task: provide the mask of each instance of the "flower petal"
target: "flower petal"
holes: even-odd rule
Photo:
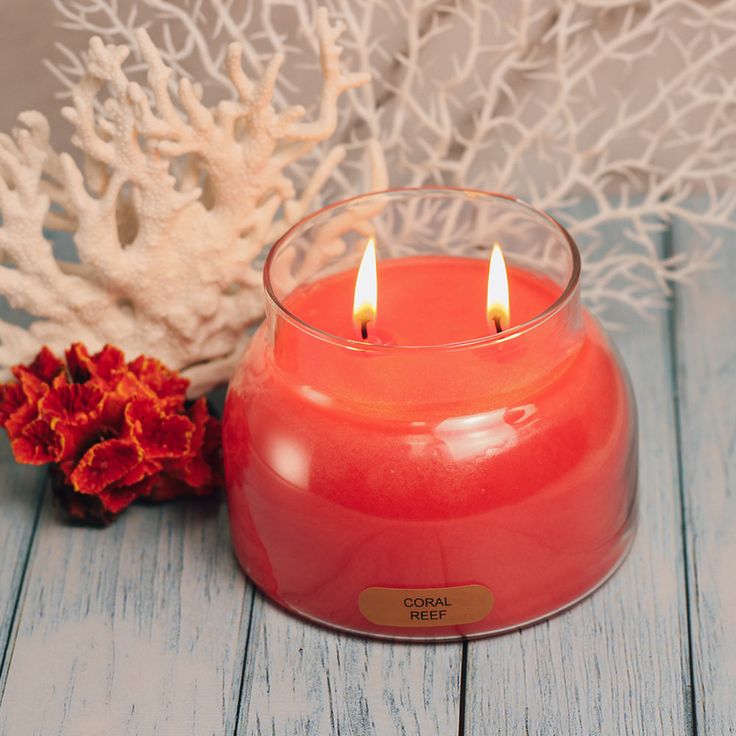
[[[183,458],[178,458],[174,460],[166,461],[164,466],[167,474],[184,484],[190,492],[194,489],[197,489],[203,493],[209,492],[213,486],[213,475],[212,468],[200,457],[194,456]]]
[[[19,373],[19,384],[28,402],[35,405],[50,389],[49,385],[33,374],[29,371],[22,369]]]
[[[138,488],[133,486],[108,486],[97,495],[102,504],[105,509],[113,514],[117,514],[136,500],[140,494]]]
[[[5,426],[6,422],[18,411],[26,405],[27,399],[19,383],[12,382],[0,385],[0,426]]]
[[[62,451],[63,441],[51,427],[48,421],[44,419],[35,419],[26,425],[11,444],[15,459],[21,463],[36,465],[45,464],[56,460]]]
[[[111,378],[116,374],[126,369],[124,353],[118,348],[108,344],[103,347],[104,348],[92,357],[92,360],[95,365],[98,375],[103,378]]]
[[[188,407],[188,414],[195,428],[192,437],[190,454],[164,461],[165,472],[188,486],[188,492],[202,494],[210,493],[221,480],[219,471],[220,463],[221,429],[219,421],[210,415],[205,398],[201,398]]]
[[[134,399],[126,406],[125,417],[127,435],[135,439],[142,449],[145,457],[149,459],[174,458],[185,455],[190,452],[191,440],[195,427],[185,415],[167,414],[148,399]]]
[[[183,406],[190,380],[181,377],[175,372],[170,370],[158,360],[144,356],[140,356],[128,365],[129,370],[146,386],[152,390],[155,395],[166,403],[179,407]]]
[[[72,381],[79,383],[83,383],[90,379],[92,372],[92,367],[91,358],[85,346],[81,343],[73,343],[65,353],[67,368]]]
[[[112,439],[101,442],[89,449],[78,463],[70,478],[75,490],[81,493],[98,495],[109,486],[115,483],[131,472],[142,459],[142,453],[139,447],[131,440]]]
[[[105,345],[102,350],[91,357],[86,347],[80,343],[74,343],[66,352],[66,360],[68,369],[73,381],[83,383],[94,377],[104,384],[114,384],[126,369],[124,354],[116,347],[109,345]]]
[[[103,422],[102,414],[105,403],[103,393],[89,384],[68,384],[52,388],[38,403],[40,416],[49,421],[53,429],[63,440],[62,444],[63,450],[55,461],[75,460],[84,454],[92,444],[101,440],[105,435],[109,436],[110,430]]]
[[[101,414],[104,395],[97,387],[86,384],[68,384],[51,389],[39,402],[39,412],[44,416],[61,420],[67,423],[77,425],[86,424]]]
[[[144,459],[115,484],[121,486],[130,486],[138,484],[145,480],[149,479],[160,471],[162,467],[160,463],[154,460]],[[138,494],[141,495],[143,492],[143,484]]]
[[[42,382],[50,385],[57,376],[63,373],[64,369],[64,364],[44,345],[31,364],[14,366],[12,369],[14,376],[20,381],[21,377],[25,373],[29,373],[37,378]]]
[[[156,473],[145,477],[136,483],[126,484],[126,488],[135,493],[136,498],[149,498],[152,489],[160,476]]]

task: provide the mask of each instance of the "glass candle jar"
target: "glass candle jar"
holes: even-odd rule
[[[242,358],[229,388],[224,417],[224,446],[230,523],[236,555],[249,577],[274,601],[307,618],[342,630],[395,639],[458,639],[503,632],[546,618],[585,597],[612,573],[632,542],[637,478],[636,418],[633,397],[622,364],[598,324],[580,305],[580,255],[570,235],[552,218],[509,196],[466,190],[427,188],[373,193],[327,207],[298,223],[276,243],[265,264],[266,317]],[[352,316],[355,276],[368,236],[374,239],[378,256],[376,316],[364,333]],[[494,242],[501,245],[508,268],[510,323],[500,333],[486,312],[488,260]]]

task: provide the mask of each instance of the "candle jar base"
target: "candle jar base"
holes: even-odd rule
[[[598,324],[579,304],[579,254],[568,234],[549,217],[509,197],[461,190],[429,189],[378,193],[342,203],[311,216],[287,233],[271,252],[265,268],[267,315],[236,370],[226,400],[223,434],[231,531],[237,559],[254,583],[278,604],[308,619],[339,630],[394,640],[458,640],[502,633],[548,618],[587,596],[612,574],[631,546],[636,518],[637,442],[635,404],[623,364]],[[379,310],[375,326],[383,338],[371,342],[351,333],[350,301],[361,248],[368,230],[397,249],[378,262]],[[476,298],[484,297],[489,245],[502,244],[509,268],[511,326],[498,335],[474,315]],[[418,317],[411,307],[424,294],[427,300]]]
[[[288,612],[318,626],[353,636],[367,637],[383,641],[415,643],[447,643],[480,639],[507,634],[542,623],[568,611],[587,599],[606,584],[614,575],[627,558],[635,539],[636,521],[635,519],[622,541],[624,546],[621,554],[607,573],[590,588],[584,592],[580,596],[556,609],[531,619],[507,627],[467,634],[449,632],[445,630],[436,634],[390,634],[383,631],[367,631],[363,628],[357,629],[349,628],[327,621],[316,618],[308,613],[271,598],[275,603]]]

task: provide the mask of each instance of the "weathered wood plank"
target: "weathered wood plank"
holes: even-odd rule
[[[736,734],[736,530],[736,319],[736,239],[732,231],[723,234],[725,245],[717,255],[713,270],[699,275],[693,286],[677,288],[677,308],[674,316],[684,501],[686,512],[686,531],[691,629],[693,653],[695,722],[699,734]],[[677,250],[704,244],[702,238],[679,222],[675,228]]]
[[[44,506],[23,590],[19,621],[9,664],[7,682],[0,710],[0,733],[4,736],[109,733],[223,735],[234,732],[251,595],[231,553],[224,503],[194,502],[155,508],[133,507],[112,528],[101,530],[65,526],[53,514],[48,503]]]
[[[510,635],[469,644],[465,733],[483,736],[494,734],[571,735],[610,734],[635,736],[690,733],[689,670],[680,511],[670,357],[666,315],[661,314],[651,323],[636,324],[633,319],[616,339],[628,365],[637,397],[640,422],[640,455],[639,526],[634,548],[620,570],[602,589],[570,611],[543,624]]]
[[[16,606],[27,563],[31,543],[33,538],[46,477],[45,470],[16,465],[4,432],[0,432],[0,490],[0,695],[3,690],[5,670],[4,662],[16,612]]]
[[[306,623],[280,610],[258,594],[255,602],[250,643],[247,654],[241,713],[237,733],[246,736],[307,736],[354,735],[359,736],[399,734],[456,734],[458,729],[462,645],[413,645],[382,643],[334,633]]]

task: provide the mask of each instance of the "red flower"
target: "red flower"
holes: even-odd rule
[[[87,451],[71,474],[70,479],[74,487],[78,492],[87,494],[98,495],[108,486],[120,480],[136,468],[143,458],[141,450],[134,442],[129,440],[111,439],[100,443],[94,446]]]
[[[66,366],[45,347],[31,364],[12,369],[18,382],[0,385],[0,425],[7,430],[16,459],[29,464],[54,463],[54,491],[56,499],[70,517],[104,524],[139,497],[166,500],[185,495],[210,493],[219,481],[220,423],[210,415],[204,398],[186,408],[187,381],[153,358],[141,356],[127,365],[123,353],[109,344],[93,356],[78,342],[66,351]]]
[[[141,389],[140,383],[127,369],[123,353],[112,346],[107,345],[99,352],[91,357],[85,346],[80,343],[74,343],[66,352],[67,365],[72,380],[76,383],[84,383],[97,387],[105,393],[104,423],[114,426],[121,421],[126,402],[132,397],[137,395]]]
[[[140,445],[145,457],[153,459],[174,458],[188,454],[195,427],[185,415],[169,414],[155,405],[153,401],[145,399],[134,399],[127,404],[125,412],[126,435],[134,439]]]
[[[114,385],[116,381],[124,372],[126,367],[123,353],[118,349],[109,345],[104,346],[102,350],[91,357],[82,343],[74,343],[66,352],[66,361],[69,374],[74,382],[83,383],[93,378],[106,385]]]
[[[64,365],[48,348],[43,347],[31,364],[27,365],[17,365],[12,368],[12,372],[18,381],[21,381],[24,376],[32,376],[42,383],[50,385],[57,376],[63,373],[64,369]]]
[[[0,385],[0,426],[5,427],[10,418],[27,405],[27,399],[23,390],[19,383],[10,383],[8,384]]]
[[[134,467],[122,478],[118,481],[118,485],[123,486],[136,487],[136,496],[148,496],[152,486],[156,479],[156,475],[160,472],[162,467],[160,463],[154,460],[144,459]]]
[[[219,478],[213,471],[213,467],[218,466],[220,441],[220,423],[213,417],[209,413],[205,399],[201,398],[190,407],[189,415],[195,427],[192,439],[190,453],[183,455],[171,462],[165,463],[165,468],[167,473],[189,486],[195,493],[201,490],[206,493],[213,483],[218,482]]]
[[[25,425],[11,444],[12,449],[16,460],[24,464],[39,465],[55,461],[61,452],[62,441],[46,420],[38,418]]]
[[[114,515],[119,513],[140,497],[140,492],[136,486],[129,486],[115,485],[107,487],[100,492],[97,497],[101,502],[104,509]]]
[[[50,389],[49,384],[45,382],[29,371],[18,370],[17,365],[13,371],[18,375],[19,385],[25,398],[26,403],[35,406],[38,402]]]
[[[13,384],[5,384],[0,395],[0,425],[5,428],[11,440],[17,439],[25,426],[36,419],[38,415],[37,402],[43,395],[42,387],[48,391],[48,387],[30,374],[23,377],[21,383]]]
[[[3,427],[9,418],[26,403],[26,398],[19,383],[8,383],[0,385],[0,423]]]
[[[134,361],[129,363],[128,367],[131,373],[137,377],[141,383],[150,389],[154,395],[168,405],[183,406],[189,384],[188,380],[183,378],[167,368],[159,361],[145,356],[140,356]]]
[[[104,398],[102,391],[88,384],[65,384],[51,389],[39,400],[38,405],[39,412],[54,422],[75,426],[83,425],[100,416],[103,410]]]
[[[53,461],[60,462],[76,457],[101,436],[104,432],[102,413],[106,399],[100,390],[88,384],[68,384],[52,388],[38,403],[39,414],[49,421],[51,427],[59,436],[61,440],[59,455]]]

